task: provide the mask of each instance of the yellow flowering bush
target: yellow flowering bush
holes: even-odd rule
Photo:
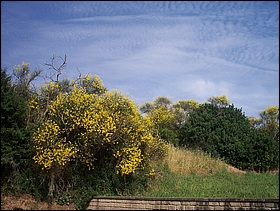
[[[66,164],[71,158],[75,153],[75,149],[71,144],[67,142],[65,137],[60,138],[60,129],[58,125],[54,122],[51,120],[49,120],[43,124],[36,132],[34,138],[34,142],[36,151],[39,152],[34,157],[35,162],[41,165],[46,169],[50,169],[53,165],[57,165],[62,166]]]
[[[153,110],[150,114],[151,121],[156,125],[160,127],[162,125],[169,125],[176,124],[176,118],[175,113],[170,110],[170,109],[164,107],[160,107],[158,108]]]
[[[101,94],[107,91],[106,87],[103,84],[102,80],[95,74],[93,75],[95,76],[88,75],[81,79],[78,84],[83,87],[86,92],[88,93]]]
[[[50,169],[54,166],[62,166],[71,160],[77,160],[85,163],[90,169],[94,168],[94,162],[105,157],[110,158],[115,165],[116,172],[122,175],[134,173],[136,171],[145,168],[150,168],[149,161],[154,157],[151,152],[160,151],[164,155],[166,150],[163,143],[159,138],[152,135],[152,129],[146,120],[141,115],[134,102],[126,96],[115,90],[109,91],[102,89],[102,81],[95,75],[93,81],[99,91],[95,92],[90,92],[86,84],[90,83],[91,77],[87,76],[81,84],[75,84],[69,93],[65,93],[59,92],[55,99],[51,101],[48,106],[47,121],[39,127],[37,131],[34,135],[34,145],[36,150],[35,161],[46,169]]]
[[[33,97],[28,103],[29,108],[34,109],[38,109],[38,103]]]

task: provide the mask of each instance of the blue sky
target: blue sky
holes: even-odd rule
[[[279,1],[216,1],[185,1],[181,2],[171,1],[71,1],[1,1],[1,68],[7,68],[11,73],[14,65],[19,64],[23,61],[30,63],[31,69],[40,68],[46,75],[50,70],[42,64],[50,62],[50,58],[54,55],[62,56],[67,55],[67,65],[60,77],[73,79],[79,76],[77,69],[84,75],[89,73],[98,75],[108,89],[116,89],[129,96],[138,105],[147,102],[151,102],[159,96],[167,97],[174,103],[180,100],[194,99],[201,103],[205,102],[208,97],[225,94],[235,106],[242,109],[246,116],[260,117],[258,112],[271,105],[279,106]],[[38,79],[36,84],[44,83],[42,79]]]

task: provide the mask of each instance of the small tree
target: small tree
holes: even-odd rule
[[[175,113],[177,120],[179,126],[181,127],[184,122],[186,122],[191,112],[195,111],[199,106],[200,105],[197,100],[180,100],[173,104],[173,108],[175,109]]]
[[[251,117],[249,118],[252,128],[259,130],[268,134],[276,141],[279,141],[279,107],[277,106],[270,106],[266,108],[263,111],[259,112],[260,117],[258,118]]]
[[[225,94],[220,95],[222,96],[213,96],[208,98],[207,101],[212,104],[217,106],[222,107],[229,106],[230,104],[230,100],[227,98]]]

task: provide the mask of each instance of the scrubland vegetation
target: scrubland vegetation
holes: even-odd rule
[[[97,75],[80,75],[74,80],[58,78],[66,64],[66,58],[54,56],[48,65],[54,71],[51,77],[46,76],[46,82],[37,88],[32,86],[32,81],[43,73],[40,69],[30,70],[28,62],[14,67],[13,75],[8,75],[6,70],[1,68],[1,193],[6,195],[31,194],[38,200],[51,201],[55,199],[57,203],[62,205],[71,203],[75,204],[76,209],[84,209],[94,195],[130,195],[164,197],[220,197],[279,198],[279,107],[273,105],[261,111],[259,118],[246,117],[241,110],[234,106],[225,95],[209,97],[205,103],[199,104],[196,100],[188,99],[172,103],[168,98],[160,96],[153,101],[138,106],[127,96],[116,90],[108,90]],[[57,69],[54,65],[56,59],[61,59],[62,63]]]

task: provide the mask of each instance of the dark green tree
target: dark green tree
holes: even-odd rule
[[[180,134],[180,145],[192,148],[199,148],[206,152],[210,153],[213,156],[222,158],[228,163],[238,168],[246,170],[247,169],[261,171],[276,168],[275,164],[279,163],[277,157],[277,143],[266,134],[260,134],[251,128],[249,120],[242,112],[242,109],[235,108],[233,104],[226,107],[223,107],[213,104],[206,103],[201,105],[198,109],[191,113],[188,120],[182,126]],[[267,164],[269,159],[271,165]],[[265,157],[269,154],[269,158]]]
[[[36,167],[32,159],[34,155],[34,151],[31,145],[30,138],[34,128],[31,116],[33,115],[30,106],[30,100],[32,95],[34,95],[35,91],[32,87],[32,82],[41,72],[41,70],[36,69],[32,72],[28,63],[22,62],[22,64],[14,67],[12,75],[8,75],[6,69],[1,69],[1,190],[12,192],[22,192],[34,194],[38,194],[40,180],[39,175],[35,173]]]
[[[29,146],[27,139],[29,135],[26,125],[25,121],[27,106],[27,102],[23,96],[18,94],[17,93],[14,87],[11,83],[11,76],[8,76],[6,70],[1,70],[1,164],[2,170],[1,173],[5,174],[1,176],[1,179],[6,176],[17,171],[21,166],[26,166],[30,159],[31,161]]]

